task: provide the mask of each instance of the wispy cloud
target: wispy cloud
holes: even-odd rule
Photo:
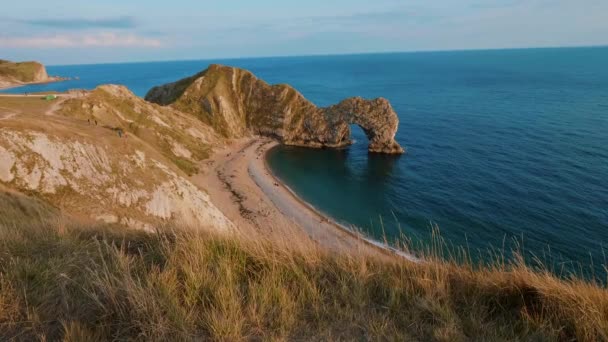
[[[50,19],[29,19],[25,20],[19,19],[11,19],[13,21],[32,26],[46,27],[59,29],[76,30],[94,28],[119,29],[124,29],[135,28],[137,24],[136,20],[132,17],[126,16],[121,17],[109,18],[95,18],[91,19],[85,18]]]
[[[476,2],[469,5],[469,8],[474,9],[472,10],[479,9],[495,9],[508,8],[516,6],[527,3],[529,1],[519,0],[500,0],[502,1],[488,2]]]
[[[55,35],[27,37],[0,37],[0,47],[25,48],[59,48],[82,47],[127,47],[125,48],[138,47],[156,48],[162,46],[162,42],[156,39],[138,36],[134,34],[121,34],[111,32],[107,33],[88,34],[78,35]]]

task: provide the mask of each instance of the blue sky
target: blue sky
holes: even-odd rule
[[[314,0],[300,1],[282,0],[231,1],[179,0],[108,0],[104,1],[55,0],[51,1],[11,1],[2,5],[3,11],[0,15],[0,58],[15,60],[39,60],[48,64],[59,64],[241,57],[435,50],[604,45],[608,44],[608,1],[604,0],[383,0]]]

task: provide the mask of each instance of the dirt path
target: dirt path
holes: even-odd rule
[[[16,116],[17,115],[18,115],[22,112],[16,111],[15,111],[12,109],[0,106],[0,120],[7,120]]]
[[[20,113],[14,112],[13,112],[2,110],[1,106],[0,109],[3,112],[0,112],[0,120],[7,120],[12,118],[19,114]]]
[[[44,114],[47,115],[54,115],[56,111],[60,108],[62,103],[69,99],[75,97],[71,95],[63,95],[54,100],[52,101],[54,101],[50,108],[46,110]]]

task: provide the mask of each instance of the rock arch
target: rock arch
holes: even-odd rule
[[[371,100],[355,97],[344,100],[335,105],[324,108],[317,107],[296,90],[288,85],[270,85],[246,70],[218,65],[211,65],[208,69],[191,77],[172,83],[152,88],[146,96],[146,100],[165,106],[171,106],[180,111],[194,115],[213,127],[220,134],[228,138],[235,138],[253,134],[260,134],[273,137],[285,144],[309,147],[341,147],[351,144],[351,134],[349,124],[357,124],[364,130],[369,140],[369,151],[378,153],[401,154],[405,151],[394,139],[399,123],[398,117],[387,99],[381,98]]]
[[[355,124],[362,128],[368,139],[369,143],[368,150],[372,152],[394,154],[399,154],[404,153],[404,149],[394,140],[398,127],[399,123],[397,115],[387,99],[379,98],[372,100],[366,100],[360,97],[353,97],[342,101],[336,105],[325,108],[326,115],[336,118],[341,118],[346,125]],[[350,139],[350,127],[348,127],[348,139]]]

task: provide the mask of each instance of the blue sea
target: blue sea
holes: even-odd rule
[[[212,62],[247,68],[270,83],[290,83],[317,105],[327,106],[349,96],[384,97],[390,100],[401,121],[396,140],[407,149],[407,154],[396,157],[368,154],[366,137],[360,128],[353,126],[354,146],[340,150],[318,150],[280,146],[270,152],[269,161],[272,170],[301,197],[326,214],[347,225],[354,225],[377,239],[395,239],[402,233],[417,241],[428,241],[431,228],[436,225],[445,239],[456,246],[464,246],[473,253],[493,246],[499,249],[516,239],[527,254],[542,258],[550,254],[556,268],[578,269],[577,265],[601,273],[608,233],[608,48],[566,48],[381,54],[216,60],[68,66],[49,66],[48,73],[81,78],[73,81],[13,89],[8,92],[25,92],[90,88],[106,83],[124,84],[141,97],[153,86],[173,81],[205,69]]]

